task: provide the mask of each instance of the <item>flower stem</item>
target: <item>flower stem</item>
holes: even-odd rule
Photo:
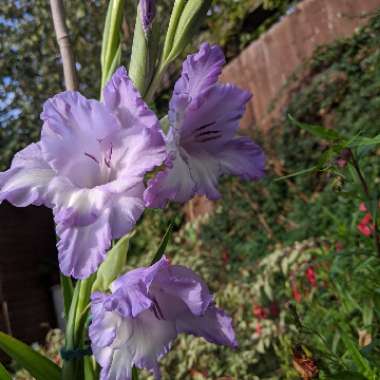
[[[66,90],[70,90],[74,91],[78,89],[78,82],[73,51],[72,50],[70,42],[69,35],[65,22],[63,2],[62,0],[50,0],[50,4],[53,20],[54,27],[59,48],[62,60]]]
[[[359,164],[353,152],[351,150],[351,158],[353,166],[356,172],[365,195],[366,196],[368,201],[371,201],[371,196],[368,184],[367,183],[360,168]],[[380,256],[380,237],[377,219],[376,215],[372,215],[374,223],[374,242],[376,250],[379,256]]]

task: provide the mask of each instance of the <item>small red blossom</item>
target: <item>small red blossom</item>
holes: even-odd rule
[[[296,284],[294,282],[292,285],[292,293],[294,300],[298,303],[300,303],[302,300],[302,295],[300,291],[298,289]]]
[[[259,320],[264,319],[268,317],[268,311],[264,308],[259,305],[253,305],[252,310],[253,315]]]
[[[364,236],[369,237],[373,234],[374,230],[374,225],[372,222],[372,217],[370,213],[367,213],[362,219],[357,226],[358,229],[360,233]]]
[[[367,212],[367,208],[364,202],[361,202],[359,206],[359,210],[362,212]]]
[[[305,274],[307,279],[309,283],[312,287],[317,287],[318,285],[314,268],[311,266],[310,266],[306,269]]]

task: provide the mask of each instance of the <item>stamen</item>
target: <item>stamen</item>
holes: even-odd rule
[[[96,157],[86,152],[83,154],[88,157],[94,161],[99,165],[99,162],[96,158]]]

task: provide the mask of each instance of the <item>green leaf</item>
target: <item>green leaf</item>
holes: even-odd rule
[[[378,134],[378,135],[372,138],[366,137],[356,137],[349,142],[348,146],[352,148],[354,147],[358,147],[375,145],[380,144],[380,134]]]
[[[151,265],[159,261],[165,252],[167,245],[171,237],[172,233],[173,226],[173,222],[171,222],[162,240],[161,241],[160,245],[152,261]]]
[[[109,68],[107,73],[105,74],[104,83],[105,85],[111,77],[112,75],[115,71],[120,65],[121,61],[121,53],[122,49],[121,48],[121,44],[119,44],[119,46],[113,58],[113,60]]]
[[[61,371],[59,367],[51,361],[34,350],[24,343],[0,331],[0,349],[1,349],[12,358],[22,367],[26,369],[30,374],[38,380],[61,380]]]
[[[288,115],[288,118],[293,125],[299,128],[307,131],[316,137],[326,140],[330,141],[334,141],[345,140],[345,138],[336,131],[332,129],[328,129],[324,127],[302,123],[296,120],[290,115]]]
[[[360,352],[355,343],[352,339],[345,331],[343,324],[341,324],[341,337],[344,344],[351,358],[359,370],[363,373],[371,372],[371,368],[367,360]]]
[[[274,179],[275,182],[298,176],[303,175],[305,174],[314,172],[318,170],[318,167],[316,166],[309,168],[298,171],[294,173],[292,173],[288,175],[282,176]]]
[[[12,378],[5,368],[1,363],[0,361],[0,380],[12,380]]]
[[[60,276],[61,286],[61,290],[63,295],[64,303],[64,309],[65,319],[67,320],[68,317],[71,304],[74,290],[73,284],[71,278],[63,275],[62,273]]]
[[[129,241],[131,236],[132,235],[128,234],[118,241],[117,243],[107,254],[106,260],[101,264],[97,272],[97,276],[95,281],[92,287],[92,292],[97,291],[107,291],[110,285],[120,274],[123,270],[126,263],[128,250],[129,246]]]
[[[166,59],[169,62],[177,58],[183,51],[194,37],[197,30],[203,21],[211,5],[212,0],[193,0],[187,2],[183,10],[179,19],[178,24],[176,28],[172,47],[170,53]]]
[[[332,375],[331,375],[327,378],[330,380],[366,380],[368,379],[361,374],[356,372],[345,371]]]

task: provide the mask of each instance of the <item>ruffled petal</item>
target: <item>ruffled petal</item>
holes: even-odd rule
[[[59,254],[59,261],[61,272],[67,276],[72,276],[77,279],[83,279],[94,273],[100,264],[105,259],[106,253],[110,246],[112,238],[109,223],[109,210],[105,209],[93,223],[82,226],[73,226],[68,223],[62,222],[60,214],[54,216],[57,224],[56,230],[60,240],[57,245]]]
[[[144,184],[141,182],[124,193],[115,197],[112,202],[110,220],[111,229],[113,238],[117,239],[125,235],[130,232],[144,211],[145,205],[143,199],[143,194],[145,189]]]
[[[137,131],[138,131],[144,128],[159,128],[159,122],[156,116],[149,108],[146,104],[128,76],[128,75],[124,67],[119,67],[115,72],[105,87],[103,93],[104,103],[109,110],[117,117],[123,128],[132,128]]]
[[[167,151],[164,139],[162,134],[157,128],[144,128],[139,130],[133,129],[125,130],[119,137],[119,141],[114,143],[114,152],[112,158],[112,166],[117,174],[117,178],[127,178],[135,176],[142,176],[156,167],[161,165],[167,158]]]
[[[63,92],[45,102],[41,117],[44,122],[41,135],[41,145],[44,158],[59,175],[68,177],[75,186],[90,188],[105,182],[100,168],[110,149],[107,142],[108,138],[117,133],[120,128],[117,121],[102,103],[94,100],[89,100],[76,92]]]
[[[200,104],[204,101],[210,88],[216,83],[225,63],[225,59],[222,51],[220,47],[215,45],[211,46],[205,42],[201,46],[198,52],[192,55],[189,55],[183,64],[181,76],[175,85],[172,99],[170,103],[169,118],[172,126],[176,125],[173,116],[177,113],[181,113],[184,106],[188,105],[192,108],[198,108]],[[184,97],[187,98],[187,105],[184,99]]]
[[[234,331],[232,325],[232,319],[225,314],[224,311],[211,304],[203,316],[195,316],[189,313],[176,320],[177,328],[178,333],[187,333],[204,338],[208,341],[212,343],[229,346],[233,348],[237,348],[237,343]]]
[[[51,206],[46,196],[46,191],[50,181],[54,178],[55,173],[45,161],[42,157],[40,146],[37,144],[31,144],[16,154],[12,162],[10,169],[4,172],[0,173],[0,204],[3,200],[7,200],[14,205],[18,207],[24,207],[32,204],[37,205],[45,204],[47,206]]]
[[[47,196],[51,203],[55,205],[55,218],[57,223],[70,227],[79,226],[85,226],[92,223],[103,213],[111,194],[100,187],[89,189],[85,188],[83,189],[75,187],[66,177],[56,176],[49,184],[47,191]]]

